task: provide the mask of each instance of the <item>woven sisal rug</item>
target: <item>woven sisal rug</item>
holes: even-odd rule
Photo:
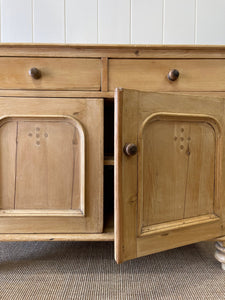
[[[56,300],[69,299],[139,299],[183,299],[205,299],[225,299],[225,272],[221,270],[220,264],[213,258],[214,246],[212,242],[206,242],[192,245],[137,259],[118,265],[114,262],[113,243],[91,242],[15,242],[11,243],[0,243],[0,300],[6,300],[22,299],[27,300],[52,299]]]

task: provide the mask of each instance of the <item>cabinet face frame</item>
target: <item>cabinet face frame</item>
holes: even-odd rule
[[[0,125],[3,130],[0,135],[2,151],[1,164],[2,182],[0,220],[0,232],[9,234],[22,233],[94,233],[102,232],[103,222],[103,214],[102,210],[103,202],[103,99],[87,98],[72,98],[68,99],[62,98],[17,98],[5,97],[0,99],[1,119]],[[12,160],[10,172],[5,168],[4,157],[6,162]],[[70,186],[72,190],[70,196]]]
[[[224,234],[223,224],[224,220],[224,189],[223,185],[224,179],[224,155],[223,151],[224,145],[224,99],[213,97],[158,93],[141,92],[129,90],[117,89],[115,93],[115,258],[118,263],[134,258],[193,243],[218,237]],[[168,206],[168,221],[159,214],[155,222],[149,217],[143,222],[143,211],[149,206],[148,211],[153,209],[147,201],[159,201],[163,204],[155,204],[162,210],[170,195],[162,197],[153,195],[154,186],[149,178],[149,184],[144,181],[144,169],[147,165],[149,174],[154,177],[157,172],[159,173],[159,185],[158,190],[161,194],[166,191],[165,182],[174,183],[162,172],[166,172],[164,168],[166,159],[162,160],[158,165],[158,170],[154,171],[155,158],[161,159],[157,152],[152,151],[154,145],[150,145],[150,152],[153,156],[152,161],[150,156],[145,157],[143,151],[143,128],[149,123],[148,133],[150,138],[147,143],[151,143],[151,138],[157,143],[159,152],[165,153],[164,148],[159,146],[162,140],[157,136],[157,130],[161,129],[167,133],[163,138],[167,142],[169,159],[173,158],[174,152],[178,151],[174,157],[180,159],[180,165],[185,164],[189,156],[193,160],[204,141],[209,141],[209,146],[206,150],[202,149],[203,156],[205,151],[214,161],[210,169],[204,160],[199,166],[192,164],[192,168],[186,176],[197,178],[198,168],[206,173],[206,182],[202,180],[203,188],[197,183],[200,193],[196,198],[199,203],[203,200],[203,205],[207,206],[205,211],[201,210],[194,213],[190,210],[186,209],[188,216],[169,218],[173,211]],[[179,154],[184,150],[184,146],[175,151],[178,140],[171,135],[178,126],[181,122],[183,127],[192,127],[192,134],[193,138],[190,153]],[[125,155],[123,148],[126,143],[136,144],[138,149],[137,155],[131,156]],[[196,180],[190,180],[189,187],[185,192],[185,199],[184,201],[181,196],[177,203],[182,204],[187,198],[191,199],[193,184],[196,184]],[[209,182],[210,187],[209,201],[201,197]],[[176,180],[172,189],[181,194],[181,190],[175,186]],[[176,204],[175,195],[171,194],[172,204]],[[182,186],[182,181],[178,172],[179,178],[175,178]],[[168,171],[169,175],[173,174],[172,167]],[[147,192],[148,196],[144,202],[143,198]],[[150,223],[144,227],[143,223]],[[168,166],[174,166],[169,162]],[[167,122],[165,127],[163,121]],[[155,127],[151,125],[160,124]],[[143,203],[146,204],[143,210]],[[143,186],[145,190],[143,195]]]

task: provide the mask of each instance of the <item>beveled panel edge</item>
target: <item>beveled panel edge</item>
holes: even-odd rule
[[[209,115],[203,114],[194,114],[172,113],[158,112],[152,114],[145,119],[140,128],[138,134],[138,147],[142,140],[142,134],[146,125],[160,120],[167,121],[177,121],[177,118],[182,118],[181,122],[182,121],[190,121],[190,119],[193,119],[192,122],[206,123],[211,127],[214,132],[215,136],[215,141],[219,140],[221,133],[221,127],[217,120],[213,117]],[[143,215],[143,200],[138,202],[138,207],[137,212],[138,220],[137,237],[148,236],[155,233],[156,234],[162,231],[162,227],[164,223],[163,224],[147,226],[143,227],[141,224],[141,220],[143,219],[142,213]],[[219,220],[219,216],[215,214],[206,215],[190,218],[190,222],[186,222],[178,226],[185,227],[195,225],[195,222],[193,223],[192,219],[199,218],[204,217],[208,217],[204,220],[203,218],[202,223],[214,222]],[[215,182],[217,181],[218,175],[220,170],[218,164],[219,159],[221,150],[221,145],[216,144],[215,163]],[[165,224],[171,223],[172,225],[169,230],[175,230],[177,227],[176,222],[180,222],[180,219],[175,221],[167,222]],[[215,191],[214,200],[218,199],[217,198],[218,190],[215,185]],[[138,159],[138,166],[141,165],[140,160],[140,153]],[[155,232],[153,231],[155,227]],[[142,155],[141,158],[142,161]]]
[[[84,129],[81,123],[75,118],[70,116],[64,115],[18,115],[14,114],[12,115],[5,115],[0,117],[0,128],[8,122],[17,120],[18,119],[26,119],[24,120],[31,119],[29,120],[36,119],[40,119],[44,118],[46,119],[63,120],[61,119],[68,120],[76,129],[77,127],[81,140],[81,170],[80,170],[82,174],[81,179],[81,192],[80,209],[76,210],[73,210],[73,213],[68,213],[68,211],[60,210],[64,212],[62,214],[58,213],[54,209],[52,215],[49,211],[48,214],[45,209],[42,215],[41,210],[36,213],[33,212],[37,210],[27,210],[34,216],[71,216],[73,215],[85,217],[85,136]],[[21,210],[21,212],[12,212],[12,210],[0,210],[0,217],[5,216],[3,217],[8,217],[28,216],[26,210]]]
[[[158,234],[167,235],[165,231],[169,231],[191,226],[208,223],[220,221],[220,218],[214,214],[207,214],[202,216],[192,217],[180,220],[171,221],[160,224],[152,225],[143,227],[142,233],[138,237],[143,237],[151,235]]]
[[[0,210],[0,218],[3,217],[24,217],[24,216],[28,217],[39,216],[44,217],[59,216],[78,217],[82,217],[84,216],[84,212],[83,211],[79,209],[69,210],[60,209],[58,210],[52,209],[47,210],[49,209],[19,209],[13,210]]]
[[[181,120],[183,121],[188,121],[192,118],[193,118],[193,122],[208,123],[219,137],[221,133],[221,127],[217,120],[212,116],[211,115],[201,114],[192,114],[178,113],[156,112],[158,113],[153,113],[146,118],[143,122],[138,134],[138,139],[142,139],[142,133],[144,129],[145,126],[149,123],[162,120],[165,121],[177,121],[177,118],[185,118]]]

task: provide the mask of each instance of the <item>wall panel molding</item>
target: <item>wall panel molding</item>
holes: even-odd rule
[[[122,0],[33,0],[0,0],[0,18],[1,26],[0,42],[24,43],[28,42],[41,43],[55,43],[120,44],[217,44],[225,45],[225,0]]]

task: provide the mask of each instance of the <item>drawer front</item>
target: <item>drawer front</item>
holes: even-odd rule
[[[225,91],[225,60],[219,59],[157,59],[111,59],[109,63],[109,88],[111,91],[118,87],[150,91],[174,92],[179,91]],[[179,75],[178,79],[174,81],[170,81],[167,76],[169,71],[177,68]]]
[[[101,69],[100,60],[96,59],[64,58],[28,58],[14,57],[10,58],[6,57],[0,57],[0,89],[15,89],[58,90],[100,90],[100,67]],[[36,74],[34,69],[33,78],[29,71],[33,68],[36,68]]]

